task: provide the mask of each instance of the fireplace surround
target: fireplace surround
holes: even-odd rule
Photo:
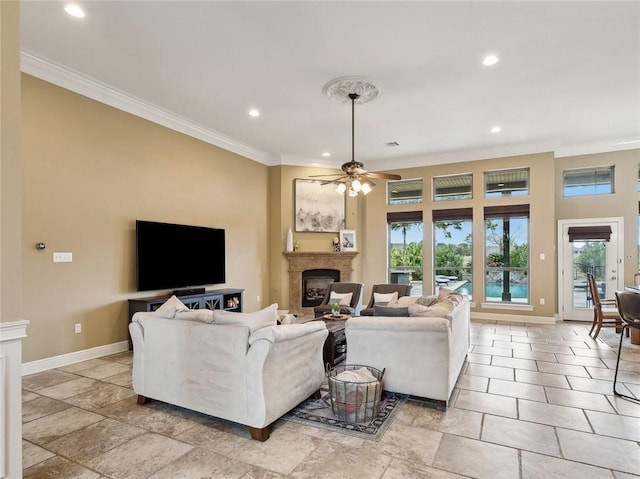
[[[335,270],[339,272],[339,282],[351,282],[351,277],[353,270],[352,262],[358,252],[286,252],[283,253],[289,262],[289,309],[291,313],[313,315],[313,308],[303,306],[303,272],[311,270]]]

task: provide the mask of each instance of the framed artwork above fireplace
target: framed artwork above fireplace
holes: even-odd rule
[[[295,232],[338,232],[345,227],[345,196],[336,192],[335,184],[323,181],[304,179],[295,179]]]

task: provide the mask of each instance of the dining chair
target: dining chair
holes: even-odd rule
[[[593,335],[593,339],[597,338],[602,327],[616,327],[616,332],[621,331],[622,327],[622,321],[617,306],[616,299],[601,299],[595,278],[591,273],[587,273],[587,277],[590,295],[593,303],[594,315],[592,326],[589,335]]]
[[[634,328],[640,330],[640,294],[634,292],[624,291],[619,291],[615,293],[619,313],[623,323],[622,329]],[[636,402],[640,403],[640,398],[633,397],[620,393],[616,390],[616,386],[620,360],[622,343],[624,335],[621,334],[614,378],[613,387],[614,395]]]

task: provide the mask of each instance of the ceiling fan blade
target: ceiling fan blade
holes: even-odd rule
[[[392,180],[400,180],[401,176],[396,174],[378,173],[372,172],[368,172],[367,175],[368,177],[373,178]]]
[[[335,173],[333,174],[327,174],[313,175],[309,175],[310,178],[324,177],[337,176],[343,176],[343,173]]]
[[[331,184],[331,183],[336,184],[344,182],[348,177],[347,175],[344,175],[337,178],[332,179],[320,180],[322,181],[322,185]]]

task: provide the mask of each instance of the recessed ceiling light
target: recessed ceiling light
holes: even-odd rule
[[[498,133],[502,130],[500,126],[495,126],[491,128],[490,132],[493,133]]]
[[[331,156],[330,152],[323,152],[322,155],[324,157],[329,157]]]
[[[84,11],[79,5],[75,4],[67,4],[64,8],[65,11],[70,15],[77,18],[83,18],[85,17],[85,13]]]
[[[249,112],[249,114],[250,116],[255,118],[260,116],[260,114],[259,110],[255,109],[251,109]]]
[[[484,66],[491,66],[496,64],[499,60],[499,58],[495,55],[492,54],[485,57],[482,62]]]

